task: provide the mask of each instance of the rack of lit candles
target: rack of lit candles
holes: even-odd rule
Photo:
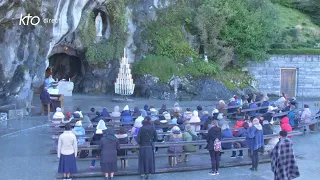
[[[133,82],[130,66],[128,59],[126,56],[126,51],[124,48],[124,57],[122,57],[120,64],[119,72],[118,74],[118,78],[116,78],[115,87],[115,92],[116,94],[125,95],[132,95],[134,91],[135,85]]]

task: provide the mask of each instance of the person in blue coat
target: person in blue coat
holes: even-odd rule
[[[293,127],[295,126],[295,115],[297,112],[296,108],[294,107],[296,106],[291,105],[290,107],[290,111],[288,112],[287,117],[289,118],[289,122],[292,128]]]
[[[121,122],[133,122],[133,117],[132,119],[131,113],[129,109],[129,107],[130,106],[126,105],[123,110],[121,114]]]
[[[253,109],[258,108],[258,105],[253,101],[252,100],[250,106],[249,104],[249,109]],[[257,115],[257,111],[251,111],[247,114],[251,117],[255,117]]]
[[[229,125],[227,124],[223,124],[221,130],[222,128],[222,139],[229,138],[234,138],[234,137],[231,130],[230,129]],[[232,143],[222,143],[221,145],[222,149],[231,149],[232,147]],[[235,157],[235,154],[234,154],[230,157]]]
[[[252,171],[257,171],[258,166],[259,162],[259,152],[263,149],[264,143],[263,128],[259,121],[259,119],[255,118],[254,117],[251,128],[250,126],[246,137],[246,140],[248,147],[249,148],[252,162],[252,167],[249,169]]]

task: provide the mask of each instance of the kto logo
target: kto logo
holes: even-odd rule
[[[28,25],[30,24],[34,26],[39,24],[41,20],[39,16],[31,16],[29,13],[27,16],[23,16],[21,13],[19,25]],[[58,23],[58,20],[57,19],[43,18],[43,23]]]
[[[23,17],[23,16],[21,13],[19,25],[29,25],[29,23],[32,25],[38,25],[40,22],[41,21],[39,17],[37,16],[31,16],[29,13],[28,15]]]

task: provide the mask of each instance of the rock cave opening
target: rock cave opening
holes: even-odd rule
[[[84,74],[83,67],[84,69],[83,64],[79,57],[66,54],[67,53],[57,53],[49,57],[49,65],[52,69],[52,77],[59,80],[66,79],[64,80],[69,81],[69,77],[72,82],[74,82],[74,91],[77,92],[81,92],[81,88],[80,90],[82,79]]]

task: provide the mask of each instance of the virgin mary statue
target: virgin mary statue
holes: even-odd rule
[[[101,38],[102,34],[102,26],[103,28],[102,20],[100,12],[99,12],[95,20],[96,34],[96,36],[100,36]]]

